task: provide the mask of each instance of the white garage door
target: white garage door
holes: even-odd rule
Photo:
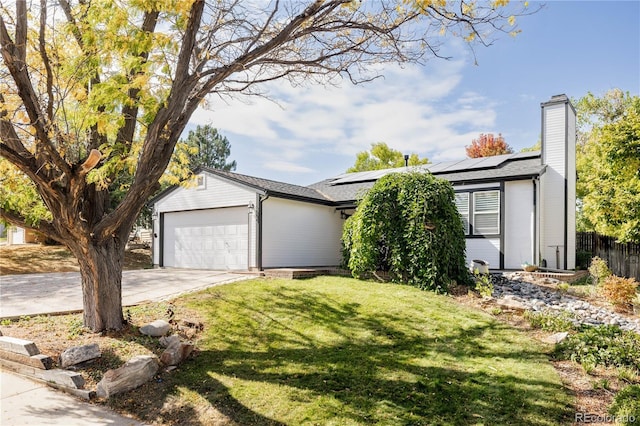
[[[248,240],[247,207],[239,207],[183,212],[164,213],[163,265],[169,267],[200,269],[231,270],[246,270],[248,266]]]

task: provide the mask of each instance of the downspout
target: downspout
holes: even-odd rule
[[[534,213],[533,222],[533,253],[532,264],[537,265],[539,261],[536,257],[537,237],[537,222],[538,218],[537,205],[537,178],[532,178],[533,188],[533,215]]]
[[[564,150],[564,170],[565,174],[564,185],[564,264],[563,269],[567,271],[568,261],[567,263],[568,247],[568,177],[568,153],[569,149],[568,144],[568,134],[569,108],[568,101],[564,105],[565,109],[564,113],[565,117],[565,127]]]
[[[259,196],[258,204],[257,217],[257,224],[258,228],[257,237],[257,267],[258,271],[262,271],[263,269],[262,253],[263,235],[262,231],[263,225],[262,220],[263,216],[262,214],[263,206],[263,202],[267,200],[269,196],[267,192],[264,196]]]

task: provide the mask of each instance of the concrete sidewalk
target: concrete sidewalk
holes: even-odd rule
[[[34,274],[0,276],[0,318],[13,318],[43,314],[79,311],[83,309],[80,274],[76,272],[64,273]],[[252,275],[234,273],[223,271],[167,269],[150,269],[144,270],[123,271],[122,299],[124,307],[151,301],[166,300],[187,292],[192,292],[212,286],[253,277]]]
[[[121,426],[140,426],[144,424],[130,418],[125,417],[103,406],[96,405],[75,398],[60,391],[55,390],[42,383],[38,383],[4,371],[0,371],[0,425],[5,426],[43,425],[88,426],[114,425]]]
[[[106,407],[90,403],[49,387],[42,383],[24,378],[12,372],[0,371],[0,426],[42,425],[91,426],[97,425],[136,426],[144,424],[120,415]],[[52,273],[42,274],[0,276],[0,318],[11,318],[82,310],[82,293],[79,273]],[[150,301],[159,301],[173,298],[179,295],[213,286],[250,278],[255,275],[213,271],[166,269],[125,271],[123,275],[122,290],[123,305],[128,306]]]

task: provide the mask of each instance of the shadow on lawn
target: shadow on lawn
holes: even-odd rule
[[[435,330],[438,326],[414,322],[416,318],[398,311],[363,314],[359,303],[341,303],[324,293],[301,292],[279,289],[260,296],[269,300],[245,301],[228,296],[214,296],[207,308],[214,312],[223,307],[242,314],[247,321],[218,323],[216,330],[209,330],[209,338],[225,344],[226,350],[204,350],[180,368],[180,373],[169,377],[169,393],[154,409],[165,405],[164,419],[177,419],[177,424],[230,424],[273,425],[283,424],[248,407],[264,407],[276,416],[286,416],[286,409],[278,406],[284,397],[293,406],[307,405],[312,410],[294,422],[316,422],[315,413],[325,420],[364,424],[556,424],[570,421],[569,399],[556,400],[563,391],[559,384],[502,371],[503,363],[541,363],[547,360],[535,348],[523,349],[522,342],[515,344],[513,331],[500,324],[469,314],[467,327],[464,320],[444,325],[444,329]],[[211,414],[207,420],[199,420],[194,406],[179,406],[166,410],[166,400],[180,389],[191,391],[207,401]],[[238,379],[252,383],[263,383],[250,402],[246,395],[240,400],[232,395],[233,390],[221,381],[230,383]],[[270,389],[287,389],[287,395],[264,395]],[[268,310],[252,306],[269,306]]]

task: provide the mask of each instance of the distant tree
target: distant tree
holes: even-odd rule
[[[465,239],[463,223],[454,203],[454,191],[450,182],[427,173],[412,172],[389,174],[379,179],[360,202],[354,215],[348,219],[343,232],[344,257],[346,265],[357,278],[379,271],[389,271],[392,281],[405,283],[424,289],[446,292],[451,281],[463,284],[468,283],[469,275],[465,265]]]
[[[537,151],[541,150],[541,139],[537,139],[539,140],[533,145],[529,147],[522,148],[520,152],[526,152]]]
[[[230,144],[228,140],[225,136],[220,135],[216,129],[209,125],[201,126],[198,125],[195,130],[189,131],[187,139],[183,141],[184,145],[176,148],[186,153],[188,162],[193,170],[198,167],[206,167],[229,171],[236,170],[236,161],[227,162],[230,152]]]
[[[377,143],[371,143],[371,151],[363,151],[358,153],[356,158],[355,165],[346,170],[349,173],[392,168],[405,167],[404,153],[391,148],[384,142]],[[408,166],[415,166],[429,163],[428,158],[420,158],[417,154],[413,153],[409,155]]]
[[[615,89],[608,92],[603,97],[597,97],[590,93],[576,102],[578,121],[577,173],[578,221],[579,229],[596,231],[604,235],[612,236],[622,242],[640,242],[640,97]]]
[[[507,144],[500,133],[497,138],[492,134],[480,134],[479,138],[473,140],[471,145],[465,147],[467,155],[470,158],[488,157],[493,156],[514,153],[513,149]]]

